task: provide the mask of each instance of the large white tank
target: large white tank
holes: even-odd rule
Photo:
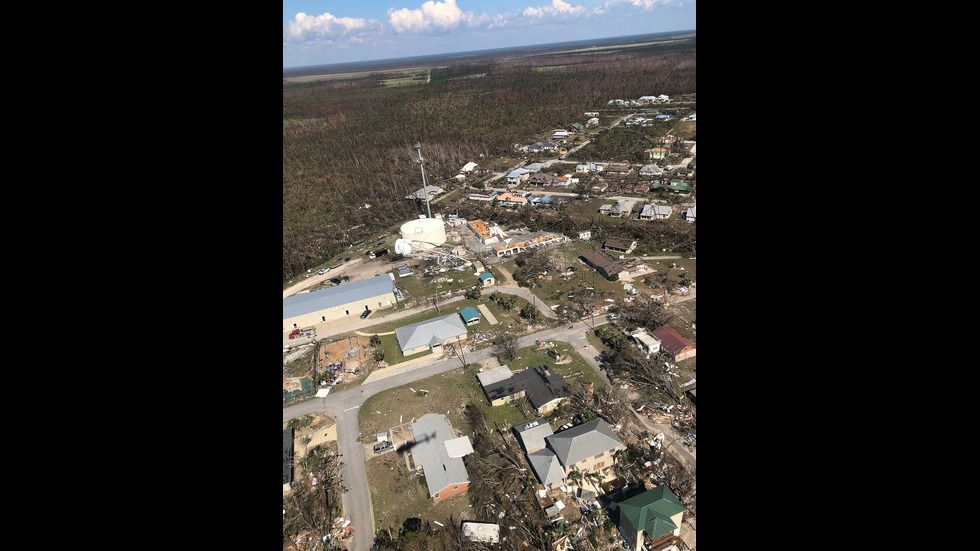
[[[412,220],[403,224],[400,229],[401,238],[411,244],[411,250],[410,254],[421,251],[428,250],[445,243],[446,237],[444,222],[438,219],[422,217],[416,220]]]

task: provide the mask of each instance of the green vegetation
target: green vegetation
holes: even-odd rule
[[[283,83],[283,121],[304,121],[300,124],[283,123],[283,280],[320,264],[357,241],[421,213],[419,206],[403,197],[422,186],[414,143],[422,143],[429,183],[442,186],[468,161],[513,158],[513,144],[531,139],[545,130],[584,121],[583,112],[605,108],[608,99],[640,97],[653,90],[670,95],[696,92],[695,40],[622,49],[611,54],[586,51],[535,56],[513,63],[482,60],[433,69],[433,82],[423,85],[388,86],[416,74],[418,67],[320,80]],[[545,71],[534,71],[532,67],[550,67]]]

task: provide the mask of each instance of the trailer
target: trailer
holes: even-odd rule
[[[315,327],[309,327],[305,328],[299,329],[294,329],[289,335],[289,339],[291,339],[308,336],[315,336],[316,332]]]

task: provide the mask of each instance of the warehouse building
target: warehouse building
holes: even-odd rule
[[[397,303],[394,291],[393,275],[386,274],[339,285],[325,289],[283,298],[283,331],[346,318],[356,319],[364,311],[390,307]]]

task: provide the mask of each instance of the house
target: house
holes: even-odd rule
[[[479,313],[475,308],[471,307],[467,307],[460,310],[460,315],[467,326],[477,323],[481,322],[481,317]]]
[[[393,275],[385,274],[378,276],[359,280],[316,291],[298,294],[283,299],[283,331],[285,331],[340,319],[352,315],[356,316],[367,310],[391,307],[397,303],[394,291]]]
[[[690,223],[696,222],[696,206],[692,207],[689,207],[685,213],[685,219]]]
[[[670,206],[651,204],[653,203],[649,203],[644,206],[643,211],[639,214],[639,219],[644,220],[666,219],[671,215],[672,211]]]
[[[471,200],[490,202],[497,197],[497,190],[491,190],[487,192],[473,192],[469,194],[468,198]]]
[[[661,341],[661,348],[673,355],[676,361],[681,361],[696,355],[696,346],[669,326],[663,326],[653,330],[652,335]]]
[[[619,277],[628,276],[643,272],[647,270],[647,266],[638,259],[633,258],[625,259],[617,259],[605,250],[589,250],[579,257],[587,264],[608,279],[615,277]]]
[[[426,200],[426,194],[429,199],[444,192],[444,189],[438,186],[428,185],[423,188],[421,188],[413,193],[406,196],[405,199],[411,199]]]
[[[525,389],[519,387],[513,378],[513,374],[508,366],[501,366],[496,368],[480,372],[477,377],[491,406],[497,406],[512,402],[512,401],[525,395]]]
[[[395,332],[397,341],[402,352],[406,356],[418,353],[430,349],[437,353],[442,351],[446,344],[465,341],[467,334],[466,327],[461,320],[458,314],[454,313],[432,319],[396,328]]]
[[[639,171],[639,175],[642,177],[653,177],[662,175],[664,169],[654,164],[650,164],[642,167]]]
[[[562,483],[567,476],[574,470],[582,472],[597,472],[611,466],[615,460],[615,452],[627,448],[622,442],[601,418],[544,437],[546,447],[527,454],[528,460],[541,483],[547,487]]]
[[[522,205],[527,202],[527,198],[523,196],[519,195],[514,195],[509,192],[504,192],[498,196],[498,201],[503,204],[508,205]]]
[[[649,158],[656,160],[664,159],[668,155],[668,150],[664,148],[659,147],[648,150]]]
[[[617,203],[612,208],[610,214],[611,216],[625,218],[629,217],[637,201],[632,199],[626,199],[615,202]]]
[[[615,251],[622,253],[629,254],[635,249],[637,242],[633,240],[615,237],[609,237],[604,243],[602,248]]]
[[[477,163],[473,162],[469,162],[462,167],[461,172],[468,173],[474,172],[474,171],[478,170],[479,166]]]
[[[631,170],[631,166],[627,163],[609,163],[605,166],[604,171],[608,173],[615,174],[623,175],[628,174]]]
[[[591,234],[591,230],[583,230],[577,232],[577,238],[581,240],[591,240],[592,235]]]
[[[411,447],[412,460],[417,469],[421,469],[425,479],[429,495],[435,504],[453,495],[465,492],[468,488],[469,480],[462,457],[474,451],[467,437],[456,438],[446,416],[431,413],[422,416],[412,423],[414,442]]]
[[[587,121],[586,125],[590,127],[593,126],[597,126],[599,123],[599,119],[596,117],[592,117]]]
[[[635,331],[630,335],[634,340],[640,349],[649,355],[660,351],[661,341],[656,337],[650,334],[645,329],[641,328]]]
[[[664,189],[679,193],[685,193],[693,191],[693,189],[689,183],[678,179],[672,179],[666,187],[659,183],[652,186],[652,189]]]
[[[594,163],[588,163],[576,165],[576,172],[584,173],[585,172],[602,172],[604,169],[603,165],[599,165]]]
[[[495,284],[495,279],[492,273],[486,272],[480,275],[481,284],[486,287],[491,286]]]
[[[519,397],[526,397],[540,416],[549,412],[568,397],[567,385],[563,376],[551,372],[547,365],[541,365],[528,368],[520,372],[512,373],[506,366],[479,373],[478,378],[491,406],[496,406],[511,402]]]
[[[567,399],[569,395],[564,377],[560,374],[551,372],[547,365],[530,367],[511,376],[515,382],[525,390],[525,395],[539,415],[544,415],[555,409],[561,402]]]
[[[666,485],[662,485],[619,502],[616,508],[617,524],[620,532],[628,544],[628,550],[639,551],[644,544],[647,549],[661,549],[664,544],[679,537],[683,514],[686,508]]]
[[[583,128],[582,124],[575,122],[577,123],[573,123],[570,125],[574,130],[575,131],[580,132],[584,129]]]
[[[569,132],[567,130],[561,129],[557,129],[559,130],[555,130],[553,134],[552,139],[564,139],[568,137],[569,137]]]
[[[557,147],[554,143],[548,142],[537,142],[528,146],[527,146],[526,150],[531,153],[534,153],[546,151],[554,151]]]
[[[517,185],[525,181],[529,178],[530,171],[524,168],[518,168],[513,171],[506,176],[508,185]]]
[[[548,186],[552,185],[557,181],[557,177],[547,173],[539,172],[530,177],[528,180],[529,183],[537,185]]]

